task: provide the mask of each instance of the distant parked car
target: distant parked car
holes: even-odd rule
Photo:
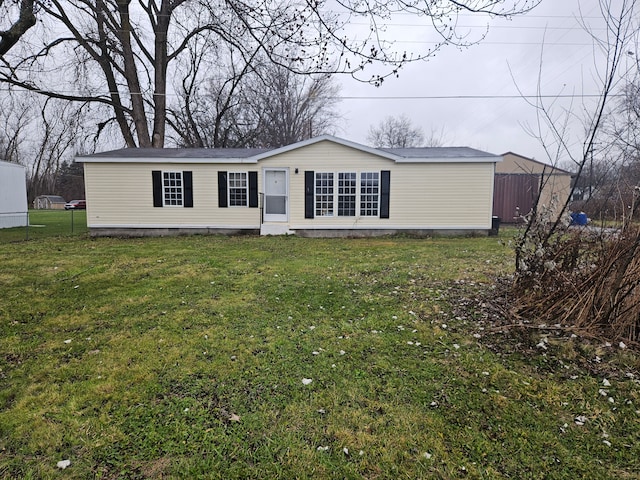
[[[86,209],[86,201],[84,200],[73,200],[65,204],[65,210],[76,209]]]

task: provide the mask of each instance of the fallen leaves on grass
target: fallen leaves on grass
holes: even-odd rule
[[[575,424],[579,426],[583,426],[586,422],[587,420],[586,416],[582,415],[578,416],[574,419]]]
[[[240,416],[234,413],[230,412],[223,408],[221,408],[220,410],[219,408],[220,416],[224,421],[231,422],[240,422],[241,420]]]

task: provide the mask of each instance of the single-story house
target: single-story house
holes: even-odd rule
[[[269,149],[124,149],[77,157],[76,161],[84,163],[88,226],[92,235],[161,235],[187,233],[226,233],[297,234],[303,236],[367,236],[404,232],[420,235],[439,233],[488,233],[492,225],[492,199],[495,164],[503,157],[465,147],[376,149],[332,136],[324,135],[280,148]]]
[[[63,197],[55,195],[40,195],[35,198],[33,202],[35,209],[64,209],[66,201]]]
[[[19,227],[28,225],[28,208],[26,188],[26,170],[24,166],[4,161],[0,161],[0,228],[4,228]]]
[[[554,209],[551,213],[551,220],[555,220],[571,192],[571,173],[564,170],[512,152],[508,152],[502,155],[503,161],[496,165],[496,170],[493,201],[493,215],[500,217],[502,223],[519,223],[525,215],[529,214],[539,200],[539,204]]]

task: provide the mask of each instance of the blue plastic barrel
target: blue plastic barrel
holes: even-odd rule
[[[585,212],[575,212],[571,214],[571,220],[572,218],[571,224],[574,225],[584,226],[588,224],[588,218]]]

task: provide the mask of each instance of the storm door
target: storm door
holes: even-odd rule
[[[288,219],[288,169],[264,169],[264,209],[263,213],[265,222],[286,222]]]

